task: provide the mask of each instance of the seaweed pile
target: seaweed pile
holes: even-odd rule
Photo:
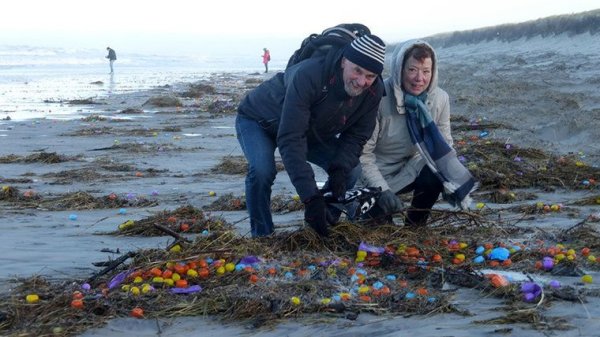
[[[452,305],[453,291],[442,290],[444,283],[478,289],[482,295],[502,298],[506,303],[506,315],[483,323],[492,324],[517,322],[526,323],[537,329],[567,329],[571,326],[560,317],[545,317],[543,308],[557,301],[580,301],[599,294],[584,287],[561,286],[553,283],[509,282],[501,271],[517,271],[527,275],[576,276],[586,280],[582,270],[600,270],[600,259],[593,255],[600,246],[600,234],[591,227],[592,218],[562,232],[557,244],[529,234],[527,241],[497,239],[521,237],[532,230],[511,226],[499,226],[477,212],[444,212],[435,216],[435,223],[427,231],[387,225],[342,222],[332,228],[331,237],[323,240],[308,228],[257,239],[240,237],[230,223],[213,221],[200,210],[187,205],[172,212],[162,212],[117,231],[129,235],[146,235],[149,228],[173,236],[176,240],[165,248],[127,252],[117,259],[97,265],[105,268],[88,278],[54,283],[40,277],[25,279],[10,293],[0,297],[0,332],[11,335],[74,335],[92,327],[102,326],[111,318],[129,316],[141,318],[210,315],[231,321],[248,322],[257,327],[291,317],[301,317],[313,314],[352,319],[365,312],[381,315],[430,314],[446,312],[465,314]],[[186,232],[201,233],[192,238],[179,235],[175,224],[191,223]],[[483,267],[499,272],[485,274],[479,272]],[[171,229],[158,223],[172,224]],[[145,230],[135,232],[136,226]]]

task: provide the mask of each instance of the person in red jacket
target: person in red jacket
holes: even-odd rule
[[[263,60],[263,63],[265,67],[265,73],[268,73],[268,62],[269,62],[271,58],[270,56],[270,52],[267,48],[263,48],[263,52],[264,52],[262,56]]]

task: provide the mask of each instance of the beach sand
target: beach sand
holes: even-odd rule
[[[180,98],[187,86],[180,84],[97,99],[86,119],[2,121],[0,159],[15,155],[23,158],[41,152],[57,154],[67,160],[56,163],[20,160],[0,163],[0,183],[33,193],[47,201],[76,191],[103,197],[113,193],[131,200],[130,207],[91,210],[32,208],[23,204],[0,201],[0,234],[2,241],[0,288],[4,294],[10,294],[19,278],[41,275],[51,280],[83,280],[99,270],[91,263],[116,258],[125,252],[148,248],[164,248],[174,240],[171,236],[148,237],[100,235],[112,231],[125,221],[143,219],[164,210],[172,210],[184,205],[203,207],[225,194],[244,195],[244,176],[219,173],[212,169],[226,157],[243,155],[235,138],[234,117],[231,104],[271,74],[215,74],[209,81],[217,93],[194,98]],[[600,94],[597,89],[600,79],[600,47],[592,35],[522,40],[510,43],[491,42],[439,49],[440,85],[450,94],[452,114],[480,123],[501,123],[507,127],[489,129],[489,138],[517,146],[538,148],[551,153],[576,156],[589,165],[599,166]],[[444,289],[454,293],[452,303],[464,313],[430,313],[426,315],[386,315],[360,314],[355,321],[340,315],[311,315],[282,321],[273,327],[255,328],[236,322],[223,322],[213,317],[187,317],[150,319],[116,318],[103,327],[84,332],[82,336],[163,336],[188,335],[217,336],[250,335],[273,336],[351,336],[368,334],[378,336],[485,336],[499,334],[509,336],[597,336],[600,328],[600,302],[598,294],[599,267],[584,270],[596,279],[593,284],[582,284],[579,277],[538,274],[532,276],[541,284],[557,278],[563,285],[586,289],[588,295],[580,301],[553,301],[551,305],[529,303],[525,308],[538,310],[552,319],[534,327],[530,322],[515,322],[511,324],[479,324],[475,322],[506,315],[505,302],[502,298],[488,296],[479,290],[448,285]],[[542,232],[549,238],[584,221],[593,229],[598,230],[599,205],[569,205],[569,211],[524,215],[518,212],[491,213],[499,226],[530,228],[532,238]],[[516,201],[510,205],[562,204],[599,194],[597,187],[589,189],[526,189],[537,199]],[[302,213],[298,211],[275,215],[277,232],[299,229],[302,224]],[[217,212],[235,225],[240,235],[248,235],[249,227],[246,211]],[[285,172],[279,172],[272,194],[295,195],[294,190]],[[146,103],[150,98],[178,95],[183,103],[180,107],[158,107]],[[480,135],[480,130],[453,132],[456,139]],[[134,207],[139,199],[154,202],[154,206]],[[492,210],[507,207],[485,200],[486,207]],[[528,237],[512,237],[507,233],[506,241],[526,241]],[[557,319],[563,319],[570,328],[561,331]],[[514,278],[528,277],[517,269]],[[475,202],[483,202],[482,194],[475,194]],[[324,173],[317,171],[317,180],[324,180]],[[435,208],[450,209],[442,201]]]

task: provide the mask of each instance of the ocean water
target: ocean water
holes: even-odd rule
[[[57,119],[72,118],[82,107],[55,103],[76,99],[96,98],[109,95],[125,93],[180,82],[192,82],[204,79],[212,73],[221,72],[234,72],[247,73],[262,72],[264,68],[260,58],[253,54],[235,54],[214,56],[186,55],[131,54],[117,52],[117,60],[114,65],[115,72],[111,76],[105,50],[51,48],[30,46],[0,46],[0,119],[21,120],[35,118],[46,118]],[[284,67],[285,59],[278,60],[274,59],[270,64],[270,70]]]

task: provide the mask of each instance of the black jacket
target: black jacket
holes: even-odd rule
[[[115,60],[117,59],[116,54],[116,52],[112,49],[108,49],[108,55],[105,57],[108,58],[110,60]]]
[[[343,169],[347,173],[358,164],[362,148],[373,132],[379,102],[384,92],[382,80],[378,78],[371,87],[358,97],[350,97],[345,93],[340,64],[341,56],[335,59],[334,67],[326,64],[325,58],[310,58],[287,69],[285,73],[279,73],[250,92],[239,105],[238,114],[258,121],[276,140],[285,167],[301,199],[305,200],[318,193],[313,170],[307,160],[307,149],[319,142],[333,146],[337,143],[336,156],[332,159],[331,166]],[[326,69],[333,69],[330,74],[324,76]],[[334,141],[339,134],[339,141]]]

